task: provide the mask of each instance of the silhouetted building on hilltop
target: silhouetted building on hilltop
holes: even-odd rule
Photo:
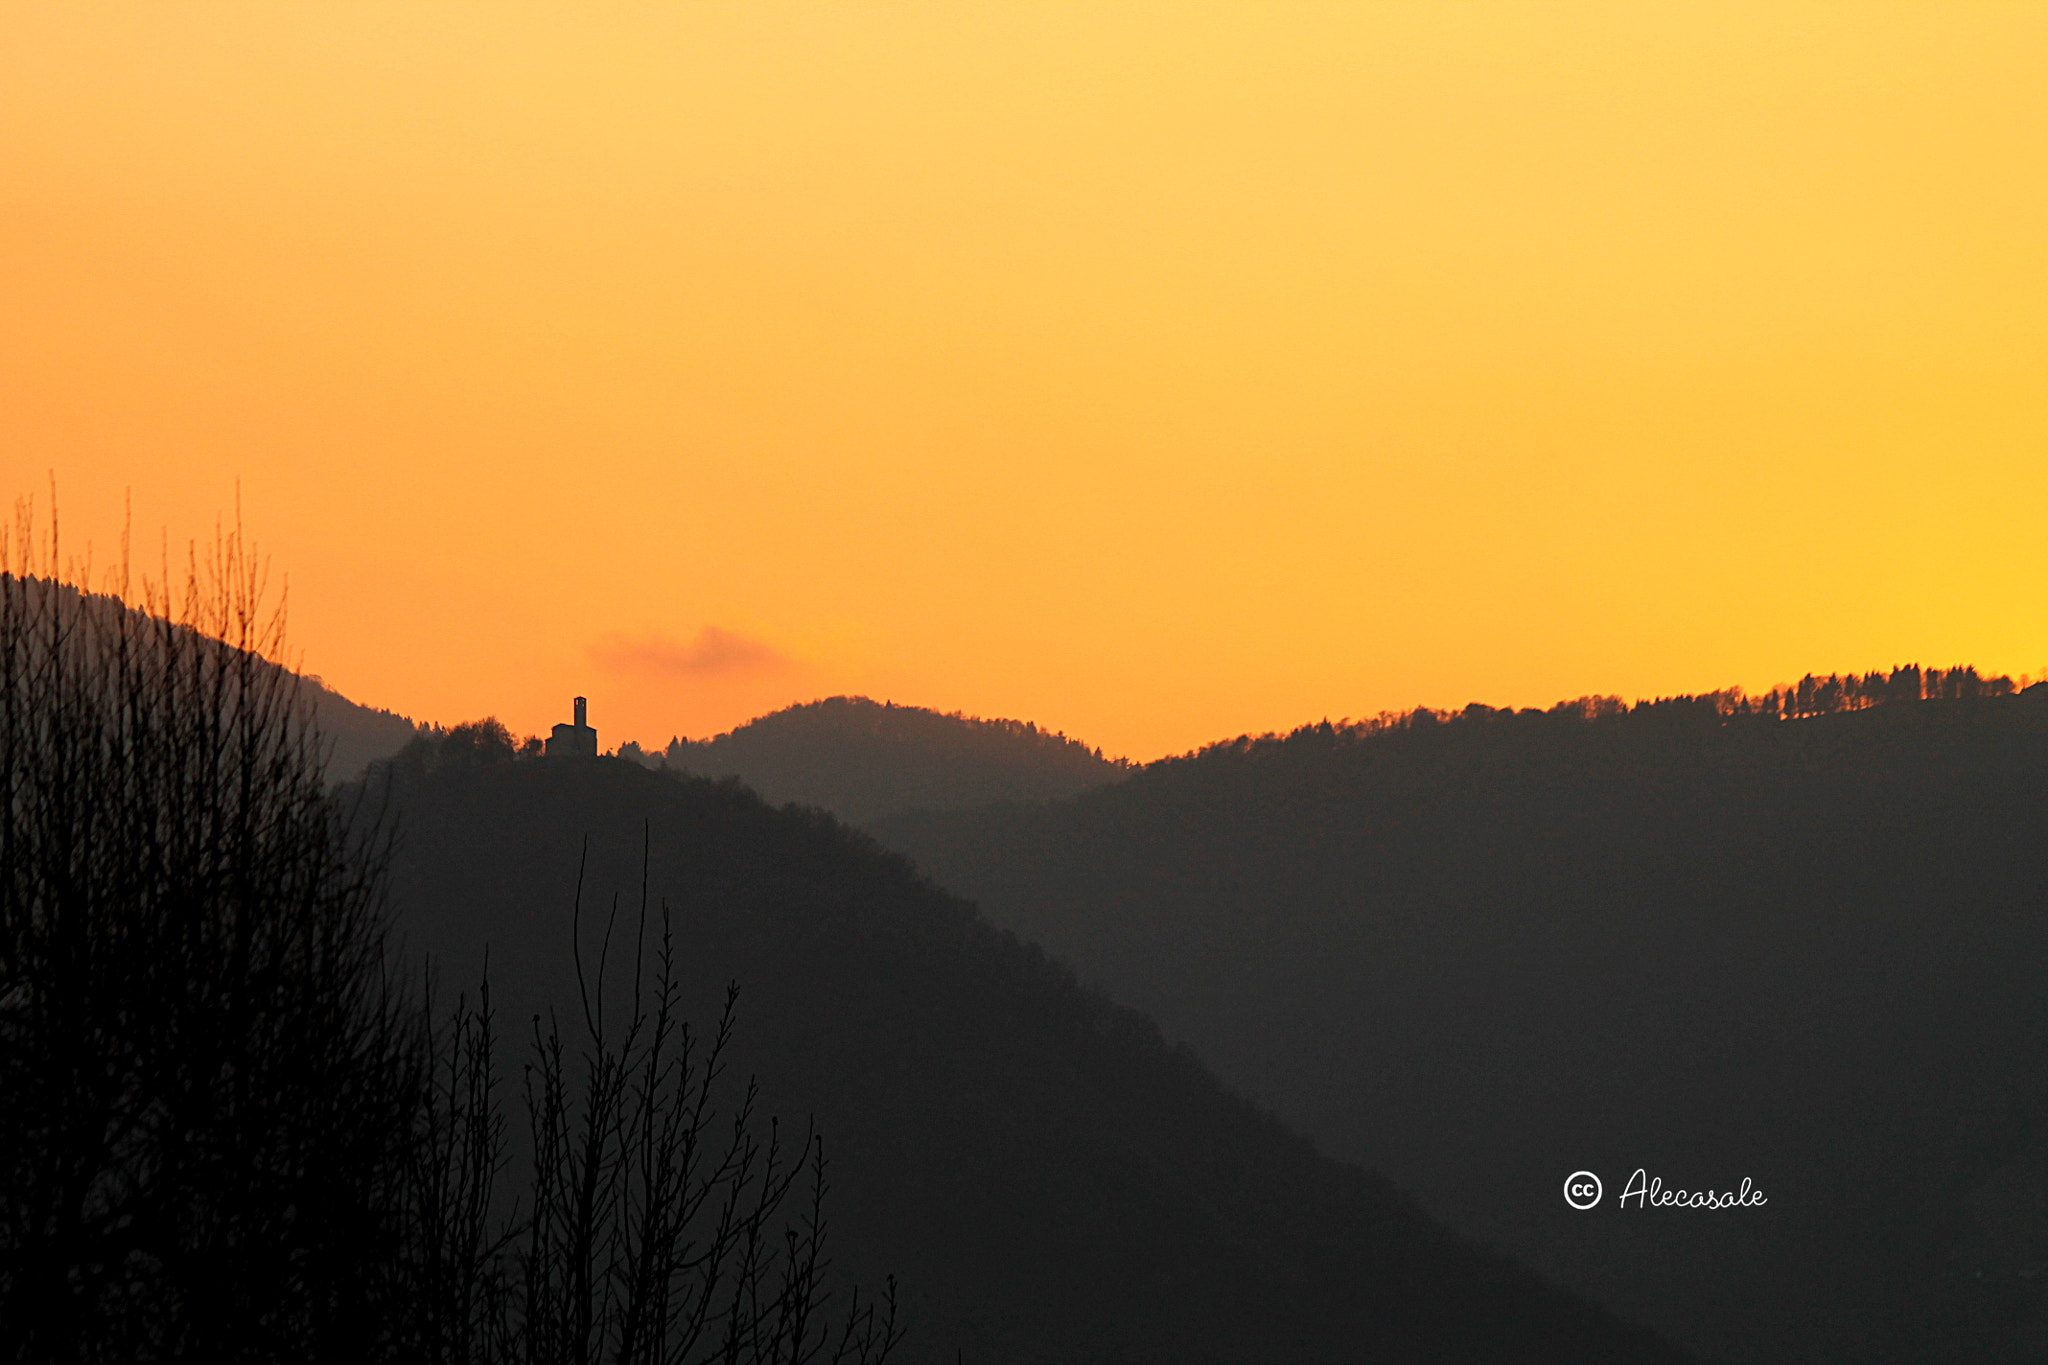
[[[597,732],[587,724],[587,699],[581,696],[574,698],[574,724],[555,724],[545,751],[548,757],[596,757],[598,753]]]

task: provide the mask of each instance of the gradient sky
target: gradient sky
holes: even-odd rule
[[[70,546],[109,558],[130,493],[139,543],[204,536],[240,493],[244,527],[287,575],[303,665],[360,701],[447,723],[494,712],[519,732],[544,731],[584,692],[605,743],[709,734],[784,703],[840,692],[1033,720],[1142,759],[1228,735],[1419,704],[1541,704],[1588,692],[1655,695],[1915,661],[2039,672],[2048,649],[2048,5],[1278,5],[472,5],[10,4],[0,10],[0,494],[57,494]]]

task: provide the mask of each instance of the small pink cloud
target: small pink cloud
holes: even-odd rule
[[[616,672],[688,678],[768,672],[786,666],[791,660],[767,644],[715,626],[706,626],[687,644],[659,636],[635,637],[611,634],[589,648],[597,663]]]

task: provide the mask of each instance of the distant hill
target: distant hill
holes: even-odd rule
[[[1428,713],[1222,744],[1060,804],[892,817],[875,832],[1004,927],[1043,944],[1337,1156],[1385,1171],[1435,1215],[1710,1358],[1731,1362],[2040,1361],[2048,1352],[2048,686],[2022,694],[1963,670],[1815,680],[1760,701],[1727,695],[1636,706],[1594,698],[1551,711]],[[1639,1166],[1671,1187],[1760,1185],[1767,1207],[1715,1212],[1616,1208],[1624,1182]],[[1606,1202],[1585,1214],[1564,1205],[1561,1181],[1583,1167],[1607,1181]]]
[[[756,719],[728,733],[703,741],[673,740],[662,755],[641,755],[633,745],[624,754],[700,776],[737,778],[775,804],[794,803],[822,808],[853,824],[910,809],[950,809],[1007,801],[1036,801],[1061,798],[1121,778],[1134,768],[1079,742],[1022,721],[981,719],[842,696],[791,707]]]
[[[1445,1234],[1381,1178],[1331,1160],[1229,1091],[1137,1014],[1114,1006],[868,841],[817,811],[771,808],[737,783],[660,776],[616,759],[516,759],[503,738],[410,753],[387,770],[402,831],[393,890],[410,949],[435,955],[446,992],[475,981],[485,950],[507,1034],[543,1008],[576,1013],[570,946],[571,905],[587,836],[585,960],[596,959],[605,909],[623,892],[630,924],[646,851],[649,886],[673,904],[694,997],[709,1004],[729,977],[741,981],[740,1066],[760,1073],[770,1109],[798,1122],[815,1114],[833,1159],[832,1244],[839,1266],[867,1285],[899,1272],[912,1331],[902,1359],[912,1362],[1175,1362],[1664,1361],[1679,1357],[1654,1339]]]
[[[301,675],[302,697],[309,705],[328,748],[327,770],[331,780],[344,781],[360,777],[369,763],[396,755],[414,736],[418,728],[410,719],[388,711],[365,707],[326,687],[319,678]],[[23,580],[72,602],[80,601],[86,595],[71,585],[30,578]]]

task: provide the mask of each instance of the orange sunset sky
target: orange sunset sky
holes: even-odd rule
[[[1965,662],[2017,674],[2048,662],[2048,6],[1945,4],[509,4],[6,4],[0,25],[0,492],[46,504],[53,474],[69,548],[112,556],[127,495],[149,561],[234,514],[290,582],[292,634],[303,666],[359,701],[446,723],[494,712],[519,732],[545,731],[584,692],[605,745],[711,734],[778,705],[843,692],[1035,721],[1141,759],[1230,735],[1391,708],[1768,686],[1806,671]]]

